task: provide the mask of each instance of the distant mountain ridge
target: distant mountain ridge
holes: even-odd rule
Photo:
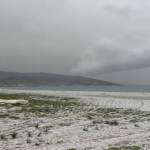
[[[121,85],[119,84],[105,81],[89,78],[88,78],[80,76],[62,75],[58,74],[42,73],[24,73],[12,72],[0,71],[0,84],[15,84],[32,85],[83,85],[87,86],[88,85]]]

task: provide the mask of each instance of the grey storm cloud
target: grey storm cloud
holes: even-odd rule
[[[24,72],[44,72],[64,74],[82,74],[86,76],[93,77],[106,73],[131,70],[146,68],[148,69],[143,71],[148,74],[149,61],[150,35],[150,1],[148,0],[105,0],[27,0],[1,0],[0,3],[0,70]],[[112,76],[109,79],[111,82]],[[94,76],[89,74],[94,74]]]
[[[97,43],[86,50],[81,54],[81,59],[77,66],[71,70],[74,73],[86,74],[91,74],[98,75],[96,74],[115,72],[121,71],[138,69],[143,68],[150,67],[150,49],[147,44],[147,43],[132,45],[127,45],[123,40],[117,39],[116,40],[112,39],[103,39],[97,42]],[[128,40],[132,40],[130,39],[125,39]],[[133,43],[134,39],[132,39]],[[138,42],[140,41],[135,41]]]
[[[70,70],[72,73],[80,74],[84,74],[95,75],[109,73],[113,72],[126,71],[145,68],[150,68],[150,44],[148,40],[150,37],[150,31],[148,27],[148,23],[150,26],[150,20],[148,16],[150,15],[150,11],[147,8],[149,7],[137,6],[128,5],[122,6],[107,5],[103,7],[103,13],[107,19],[105,17],[101,21],[107,26],[99,26],[102,35],[105,30],[105,36],[100,36],[98,40],[93,42],[89,47],[82,51],[80,55],[80,60],[75,67]]]

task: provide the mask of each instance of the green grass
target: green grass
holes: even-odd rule
[[[65,123],[61,123],[58,125],[63,126],[70,126],[71,124],[72,123],[63,122]]]
[[[120,123],[116,121],[117,120],[107,121],[106,119],[105,124],[106,124],[114,126],[116,126]]]
[[[10,115],[7,114],[0,114],[0,118],[6,118]]]
[[[100,117],[106,120],[111,119],[113,120],[120,119],[122,118],[124,121],[125,117],[127,121],[128,119],[130,123],[135,123],[145,121],[149,121],[150,119],[150,112],[146,112],[138,110],[131,109],[115,108],[98,108],[95,110],[89,110],[91,111],[87,113],[83,116],[90,120],[98,120],[96,119]],[[95,111],[95,113],[92,112]],[[131,117],[132,115],[132,119]]]
[[[20,93],[14,94],[0,93],[0,99],[7,99],[5,100],[14,99],[21,99],[29,96],[26,95],[28,94],[22,94]]]
[[[21,114],[19,113],[30,114],[30,113],[33,114],[37,115],[40,117],[44,117],[49,114],[54,114],[60,111],[67,111],[71,112],[75,110],[78,111],[82,109],[85,104],[77,102],[75,98],[71,97],[61,97],[50,95],[51,96],[44,95],[24,94],[26,93],[12,94],[0,93],[0,99],[7,99],[5,100],[14,99],[23,99],[28,100],[28,103],[26,104],[0,104],[1,107],[5,107],[8,110],[13,107],[17,107],[21,108],[19,110],[17,109],[13,111],[14,116],[7,114],[0,114],[0,118],[4,118],[19,119],[19,117],[18,115],[16,116],[15,114]]]
[[[7,116],[11,119],[13,119],[17,120],[18,119],[19,121],[20,117],[16,116],[9,116],[11,115]]]
[[[124,146],[122,147],[115,147],[109,148],[106,150],[140,150],[140,147],[136,146]]]
[[[136,111],[132,109],[112,108],[97,108],[95,111],[93,108],[89,109],[87,104],[81,103],[76,99],[72,97],[62,97],[50,95],[40,95],[36,94],[20,93],[14,94],[0,93],[0,99],[7,99],[5,100],[14,99],[23,99],[28,100],[28,103],[23,105],[21,104],[0,104],[0,107],[4,107],[9,110],[9,109],[13,107],[17,107],[21,108],[18,110],[16,109],[12,115],[7,114],[9,113],[1,114],[0,113],[0,118],[4,118],[19,119],[19,115],[17,115],[21,113],[28,114],[34,114],[39,116],[40,117],[44,117],[49,114],[55,114],[60,111],[67,111],[71,112],[74,111],[76,112],[83,111],[85,112],[83,116],[90,120],[96,120],[92,122],[95,124],[99,123],[103,123],[102,119],[100,122],[96,118],[101,117],[106,120],[107,120],[111,118],[113,120],[122,118],[122,119],[126,117],[131,123],[135,123],[146,120],[149,121],[150,119],[150,112],[148,112]],[[131,116],[133,117],[131,119],[130,115]],[[87,106],[86,108],[83,106]],[[107,123],[110,124],[111,126],[111,123]]]
[[[68,110],[71,111],[73,111],[73,108],[76,107],[82,107],[82,105],[78,104],[80,103],[70,101],[52,100],[31,100],[27,101],[29,102],[26,106],[22,106],[22,109],[20,110],[16,110],[17,113],[33,113],[35,114],[40,113],[51,114],[55,114],[56,112]]]

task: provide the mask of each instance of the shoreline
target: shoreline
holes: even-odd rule
[[[113,96],[115,95],[120,96],[118,95],[127,96],[132,96],[149,97],[150,99],[150,93],[144,92],[109,92],[93,91],[56,91],[52,90],[54,91],[50,90],[21,90],[5,89],[0,89],[0,94],[1,92],[8,93],[29,93],[46,94],[50,95],[48,94],[60,95],[58,94],[62,95],[60,94],[71,95],[77,95],[79,94],[80,96],[84,95],[88,95],[92,96],[93,94],[93,96],[98,95],[96,96],[109,95]]]
[[[39,86],[41,87],[16,87],[0,88],[0,89],[11,90],[22,90],[39,91],[62,91],[66,92],[64,91],[69,91],[71,92],[76,91],[81,92],[79,91],[86,92],[103,92],[112,93],[116,92],[123,93],[150,93],[150,86],[61,86],[63,87],[59,86],[47,87],[43,87]]]

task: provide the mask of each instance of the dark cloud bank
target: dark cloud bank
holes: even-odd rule
[[[125,41],[110,39],[102,39],[88,49],[82,53],[80,62],[78,63],[77,67],[71,70],[74,73],[91,74],[98,75],[96,74],[115,72],[121,71],[125,71],[137,69],[146,68],[150,66],[150,50],[147,44],[146,43],[140,44],[137,42],[141,42],[140,41],[132,39],[132,42],[136,42],[138,43],[135,45],[127,45]]]

